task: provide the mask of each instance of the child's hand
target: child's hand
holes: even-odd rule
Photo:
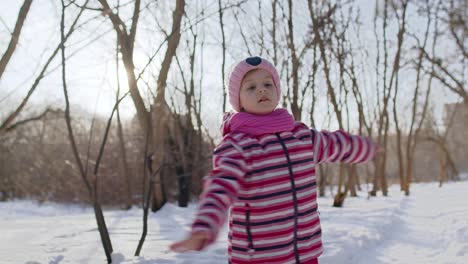
[[[175,243],[170,246],[170,250],[175,251],[173,252],[181,253],[186,252],[192,250],[199,251],[203,248],[205,244],[209,239],[209,234],[206,232],[199,232],[192,234],[187,238],[184,240]]]

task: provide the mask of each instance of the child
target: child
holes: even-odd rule
[[[223,139],[213,153],[213,169],[205,180],[204,189],[200,202],[200,207],[192,226],[192,230],[188,238],[170,246],[172,251],[183,252],[190,250],[201,250],[215,241],[219,230],[223,225],[229,210],[229,263],[281,263],[318,263],[317,258],[322,254],[321,230],[317,202],[317,194],[315,169],[318,164],[325,162],[361,163],[371,160],[375,156],[376,146],[367,138],[351,135],[342,131],[330,132],[311,129],[301,122],[296,122],[286,109],[276,108],[279,102],[281,93],[279,76],[274,66],[265,59],[258,57],[250,57],[240,62],[234,67],[229,79],[229,101],[236,112],[225,115],[223,126]]]

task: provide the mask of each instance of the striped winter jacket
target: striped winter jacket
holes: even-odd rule
[[[321,230],[317,202],[315,166],[323,162],[334,162],[357,163],[369,161],[375,154],[375,145],[367,138],[351,135],[341,131],[331,132],[324,131],[320,132],[309,128],[301,122],[296,122],[292,131],[261,135],[256,137],[243,133],[234,132],[225,136],[213,153],[213,170],[205,180],[204,192],[201,197],[199,210],[192,227],[192,232],[207,231],[212,235],[211,243],[215,239],[219,230],[225,222],[226,216],[229,210],[229,263],[276,263],[280,264],[291,263],[308,263],[315,259],[322,253]]]

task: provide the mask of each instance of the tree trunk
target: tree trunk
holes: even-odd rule
[[[344,184],[344,177],[345,169],[344,164],[340,164],[339,167],[339,176],[337,193],[334,198],[333,206],[336,207],[342,207],[347,194],[347,186],[345,186],[345,190],[343,193],[342,189]]]
[[[70,112],[70,106],[66,78],[65,44],[60,46],[61,56],[62,81],[65,100],[65,118],[67,126],[70,143],[83,180],[87,188],[91,198],[95,214],[95,218],[97,223],[98,229],[103,247],[108,263],[112,263],[112,259],[111,255],[113,251],[112,245],[100,203],[98,192],[98,172],[100,161],[102,157],[113,114],[120,101],[117,100],[108,122],[101,146],[97,157],[93,175],[90,183],[87,177],[87,170],[83,166],[72,130]],[[60,28],[61,38],[61,43],[65,43],[65,12],[66,6],[63,0],[61,2],[62,8]]]
[[[322,165],[319,165],[318,167],[319,171],[318,175],[319,175],[318,181],[319,189],[319,197],[324,197],[325,195],[325,188],[327,183],[327,179],[326,175],[328,175],[325,173]]]
[[[406,169],[403,190],[406,196],[409,196],[410,192],[410,185],[413,178],[413,167],[415,150],[418,142],[419,133],[425,119],[429,102],[429,97],[431,90],[433,76],[429,77],[425,99],[420,119],[416,128],[413,133],[416,117],[416,108],[418,104],[418,100],[420,87],[420,83],[423,59],[424,54],[422,50],[424,50],[427,44],[429,37],[429,32],[431,24],[432,15],[429,3],[427,3],[427,18],[428,20],[424,36],[423,45],[421,46],[416,67],[417,74],[416,75],[416,85],[413,97],[412,115],[406,148]],[[434,34],[432,48],[434,52],[437,40],[437,34]],[[434,29],[437,31],[438,20],[436,18]],[[436,13],[438,12],[439,4],[436,9]]]
[[[348,169],[348,180],[345,193],[346,192],[349,191],[351,197],[357,197],[356,186],[357,182],[356,177],[357,179],[357,170],[356,165],[352,164],[354,165],[349,166]]]
[[[175,9],[173,12],[172,32],[168,39],[168,47],[164,58],[162,64],[159,76],[157,82],[157,94],[155,99],[153,136],[154,140],[153,144],[155,156],[154,155],[153,163],[156,167],[163,164],[164,156],[164,143],[166,136],[165,125],[169,116],[169,109],[166,103],[165,98],[166,82],[171,63],[179,43],[181,32],[180,28],[181,24],[181,21],[185,11],[185,0],[177,0]],[[154,188],[152,203],[152,211],[158,211],[164,204],[166,199],[163,195],[162,178],[160,171],[156,176],[154,183]]]
[[[125,148],[125,142],[123,132],[122,123],[120,117],[120,112],[118,108],[116,109],[117,113],[118,131],[119,145],[121,153],[122,165],[124,180],[125,178],[126,204],[125,209],[128,209],[127,210],[131,208],[133,203],[132,200],[131,174],[128,166],[126,149]]]
[[[293,26],[293,18],[292,11],[293,7],[292,4],[292,0],[288,0],[288,16],[287,20],[288,28],[288,47],[291,54],[291,62],[292,68],[291,72],[292,82],[292,91],[293,95],[291,103],[291,110],[295,120],[301,120],[301,109],[299,105],[299,99],[298,95],[299,83],[298,76],[299,60],[296,53],[296,49],[294,41]]]
[[[443,152],[440,148],[439,150],[439,167],[440,165],[439,174],[439,187],[442,187],[443,183],[447,181],[448,176],[447,175],[447,164],[444,153]]]
[[[222,62],[221,69],[222,87],[226,86],[225,79],[225,67],[226,47],[225,34],[224,30],[223,17],[223,11],[221,3],[221,0],[218,0],[218,4],[219,10],[218,9],[219,15],[219,19],[221,32],[222,42]],[[226,112],[226,108],[227,94],[226,88],[224,88],[223,91],[223,96],[222,113]]]
[[[165,129],[170,112],[165,100],[165,94],[166,82],[172,59],[179,43],[180,35],[180,25],[184,13],[185,1],[181,0],[177,0],[175,9],[173,13],[173,22],[171,34],[167,37],[168,46],[157,81],[157,95],[154,101],[153,114],[148,112],[138,89],[137,79],[134,71],[135,69],[133,61],[133,49],[140,9],[140,0],[135,1],[134,11],[132,19],[131,31],[128,33],[125,24],[118,15],[113,12],[106,0],[99,0],[104,9],[103,14],[108,15],[117,34],[118,42],[121,49],[123,62],[126,70],[130,94],[134,103],[137,113],[138,120],[143,131],[148,131],[149,135],[148,142],[150,149],[149,153],[152,153],[152,163],[157,172],[152,181],[154,185],[152,201],[152,211],[157,211],[164,205],[165,199],[161,174],[163,170],[156,170],[162,166],[164,158],[164,144],[166,137]],[[154,122],[148,122],[149,118]],[[147,126],[152,123],[152,127]]]
[[[382,194],[385,196],[389,195],[388,194],[388,187],[386,173],[386,169],[387,155],[384,155],[382,161],[381,168],[380,166],[381,172],[380,170],[381,182]],[[388,137],[389,123],[389,119],[388,114],[387,112],[386,123],[384,133],[384,146],[387,146],[388,144]]]
[[[120,106],[118,106],[116,110],[117,120],[117,131],[119,143],[120,152],[121,156],[121,172],[125,180],[126,203],[125,208],[127,210],[131,208],[133,203],[132,200],[132,192],[130,175],[130,171],[128,166],[126,149],[125,148],[125,142],[124,137],[123,128],[120,116],[120,109],[119,111]],[[116,96],[116,100],[119,100],[120,94],[120,79],[118,78],[119,72],[119,61],[118,40],[117,42],[115,54],[116,70],[117,93]]]
[[[398,81],[400,65],[401,53],[400,51],[402,46],[406,29],[406,13],[407,1],[403,0],[402,2],[403,14],[402,12],[401,26],[397,35],[398,37],[398,41],[397,52],[394,61],[390,82],[390,86],[393,84],[393,80],[395,80],[394,84],[393,109],[393,114],[395,125],[397,141],[397,148],[398,169],[400,180],[400,188],[403,189],[405,176],[404,166],[402,152],[401,131],[399,125],[397,110],[397,98],[399,85]],[[386,180],[384,184],[386,185]],[[385,190],[387,188],[385,185]],[[394,11],[397,12],[397,10]],[[387,190],[384,191],[387,192]]]

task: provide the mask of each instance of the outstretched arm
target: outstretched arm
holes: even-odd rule
[[[359,163],[364,163],[373,159],[377,151],[377,145],[372,142],[371,139],[364,137],[350,134],[340,130],[334,132],[322,131],[318,131],[314,129],[311,129],[312,137],[312,143],[314,148],[315,160],[316,164],[327,162]]]
[[[177,252],[184,252],[190,250],[202,250],[216,239],[218,233],[225,221],[228,209],[236,199],[245,174],[245,162],[239,151],[230,143],[222,143],[215,151],[213,155],[213,164],[214,168],[209,175],[204,180],[204,190],[199,203],[200,207],[192,226],[192,230],[189,236],[184,240],[178,242],[171,245],[170,249]]]

